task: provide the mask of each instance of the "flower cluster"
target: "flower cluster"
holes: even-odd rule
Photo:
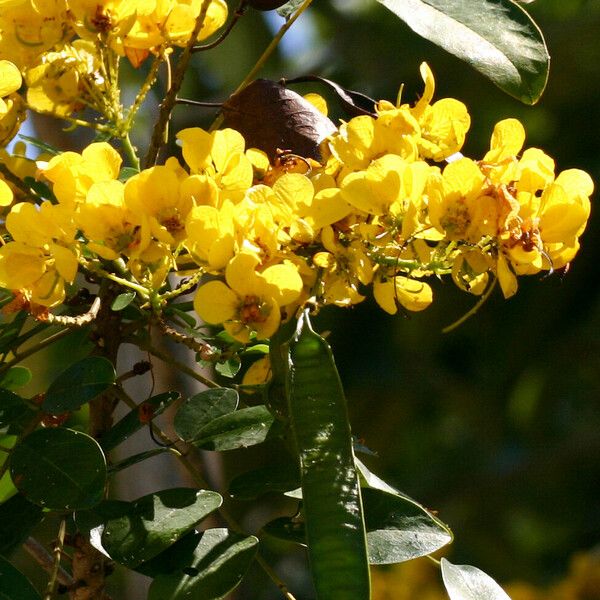
[[[202,0],[11,0],[2,4],[0,15],[0,73],[2,100],[0,106],[0,146],[6,145],[15,134],[24,116],[25,101],[31,110],[64,118],[87,107],[94,109],[116,131],[123,129],[124,117],[118,96],[118,65],[121,57],[127,57],[136,68],[151,54],[162,59],[173,46],[184,46],[193,34],[204,4]],[[228,9],[224,0],[210,0],[196,40],[203,40],[223,26],[227,19]],[[16,93],[21,88],[21,73],[25,87],[24,99]]]
[[[271,163],[262,151],[246,148],[244,137],[230,128],[210,133],[195,127],[177,133],[185,165],[174,158],[121,181],[121,156],[107,143],[93,143],[81,153],[64,152],[42,166],[42,177],[51,184],[56,203],[16,203],[7,218],[5,226],[12,239],[0,249],[0,284],[36,304],[51,308],[62,302],[79,265],[107,273],[121,274],[121,280],[160,306],[169,272],[200,282],[194,300],[195,310],[204,322],[221,326],[240,343],[272,337],[282,320],[301,304],[350,306],[363,300],[369,285],[380,308],[393,315],[401,307],[412,312],[422,310],[432,302],[432,290],[426,278],[448,274],[461,289],[480,296],[497,279],[506,298],[517,292],[517,276],[562,268],[575,256],[590,210],[591,178],[575,168],[555,175],[554,161],[538,148],[523,149],[525,133],[517,119],[502,120],[494,129],[489,151],[477,162],[460,154],[471,121],[465,105],[453,98],[433,102],[434,79],[427,65],[422,65],[425,93],[415,105],[378,102],[376,115],[353,117],[321,144],[322,163],[283,153]]]

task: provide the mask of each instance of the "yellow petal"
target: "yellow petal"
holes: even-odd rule
[[[13,201],[14,197],[12,190],[4,180],[0,179],[0,205],[5,207],[10,205]]]
[[[200,286],[194,298],[194,308],[199,317],[205,322],[211,324],[220,324],[234,318],[236,314],[237,307],[240,302],[239,296],[224,283],[220,281],[212,281]]]
[[[525,139],[525,129],[518,119],[510,118],[500,121],[495,125],[490,144],[490,149],[483,158],[484,162],[499,162],[507,158],[516,156],[522,149]]]
[[[189,128],[179,131],[176,136],[182,143],[182,148],[183,158],[193,173],[201,172],[211,164],[211,160],[210,153],[214,136],[200,128],[195,128]]]
[[[21,87],[22,81],[21,73],[15,64],[7,60],[0,60],[0,97],[4,97],[16,91]]]
[[[323,115],[328,116],[328,108],[326,100],[320,95],[316,93],[309,93],[303,96],[305,100],[306,100],[321,112]]]
[[[266,283],[266,293],[276,301],[279,306],[285,306],[297,300],[303,288],[303,282],[296,267],[290,263],[272,265],[266,269],[260,274]]]
[[[512,296],[516,293],[518,287],[517,278],[505,257],[501,254],[498,258],[496,273],[504,296],[506,299]]]
[[[317,230],[337,222],[346,217],[351,211],[351,206],[344,199],[338,188],[326,188],[317,193],[312,199],[303,209],[304,217],[308,223],[315,230]]]
[[[271,364],[268,356],[264,356],[253,363],[246,372],[242,380],[242,385],[249,386],[263,385],[271,379],[272,375]],[[251,390],[246,390],[247,392]]]
[[[78,263],[77,258],[71,250],[62,246],[55,244],[50,244],[50,250],[54,257],[55,261],[55,267],[60,276],[67,282],[72,283],[77,272]]]
[[[262,282],[259,282],[255,268],[259,265],[260,261],[256,254],[248,252],[243,252],[236,255],[229,263],[226,268],[226,280],[231,289],[235,290],[242,297],[249,295],[260,295]]]

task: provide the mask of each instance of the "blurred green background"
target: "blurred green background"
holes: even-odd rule
[[[594,548],[600,541],[600,305],[598,269],[600,258],[600,214],[592,205],[592,218],[582,239],[581,251],[567,273],[521,279],[518,295],[506,302],[498,291],[477,315],[449,335],[440,331],[470,309],[476,301],[447,281],[434,283],[435,302],[425,313],[389,317],[368,300],[351,310],[323,310],[316,323],[320,330],[328,330],[350,403],[354,431],[377,456],[365,459],[374,471],[440,514],[457,535],[450,557],[453,562],[475,564],[501,581],[523,579],[542,585],[562,577],[574,552]],[[424,88],[417,69],[424,59],[436,74],[436,98],[452,96],[468,104],[473,122],[465,154],[477,159],[487,149],[494,122],[512,115],[522,120],[528,132],[528,146],[540,146],[556,159],[558,170],[579,166],[600,182],[600,2],[596,0],[538,0],[526,6],[545,34],[552,60],[549,85],[538,106],[527,107],[505,95],[468,66],[418,37],[375,0],[317,0],[260,75],[273,79],[316,73],[374,97],[395,100],[401,82],[405,82],[403,101],[414,102]],[[279,26],[274,14],[249,11],[227,40],[215,50],[194,56],[194,72],[187,80],[184,96],[202,100],[223,101],[246,75]],[[208,126],[215,112],[183,106],[177,108],[172,132],[189,125]],[[272,588],[263,596],[256,578],[237,596],[253,600],[278,596]],[[155,112],[148,109],[135,141],[144,149]],[[240,470],[239,454],[225,458],[225,479]],[[278,566],[293,578],[298,566],[295,560]],[[143,74],[130,69],[129,77],[138,81]],[[333,115],[343,116],[332,99]],[[228,1],[232,11],[238,2]]]

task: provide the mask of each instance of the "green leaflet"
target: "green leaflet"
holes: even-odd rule
[[[470,64],[505,92],[527,104],[534,104],[540,97],[546,85],[549,68],[549,56],[541,31],[525,10],[512,0],[377,0],[400,18],[416,33]]]
[[[290,420],[299,460],[306,527],[306,538],[315,588],[318,600],[367,600],[370,596],[370,584],[365,532],[359,484],[355,466],[345,397],[330,347],[324,339],[312,330],[307,311],[299,319],[296,331],[289,343],[289,367],[287,390]]]

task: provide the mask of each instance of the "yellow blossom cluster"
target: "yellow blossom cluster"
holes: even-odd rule
[[[370,285],[376,302],[388,313],[423,310],[432,302],[432,290],[426,278],[448,274],[461,289],[480,296],[497,279],[506,298],[517,290],[517,276],[562,268],[575,256],[590,210],[591,178],[575,168],[555,175],[554,161],[538,148],[523,149],[525,134],[518,120],[509,119],[496,124],[489,150],[480,161],[460,155],[471,120],[464,104],[452,98],[433,102],[434,81],[429,67],[422,65],[425,93],[415,105],[379,102],[375,116],[358,116],[345,123],[321,145],[322,163],[283,153],[271,165],[264,152],[247,148],[243,136],[230,128],[209,133],[197,127],[178,132],[184,162],[173,159],[120,180],[121,156],[107,143],[93,143],[81,153],[64,152],[42,166],[42,177],[51,184],[56,203],[16,203],[5,221],[11,240],[0,249],[0,285],[19,293],[30,302],[51,308],[62,302],[80,264],[89,269],[96,263],[105,272],[126,274],[123,284],[146,291],[159,307],[168,273],[191,276],[198,284],[193,308],[205,323],[220,325],[239,342],[271,338],[281,322],[301,304],[350,306],[362,301]]]
[[[25,105],[35,111],[63,117],[90,106],[113,126],[124,119],[117,95],[119,58],[125,55],[136,68],[151,54],[162,56],[172,47],[185,45],[193,33],[205,0],[0,0],[0,75],[2,99],[0,106],[0,146],[6,145],[15,134],[25,114]],[[223,26],[227,18],[228,10],[225,0],[210,0],[197,39],[202,41]],[[23,81],[25,90],[22,97],[17,93]]]

